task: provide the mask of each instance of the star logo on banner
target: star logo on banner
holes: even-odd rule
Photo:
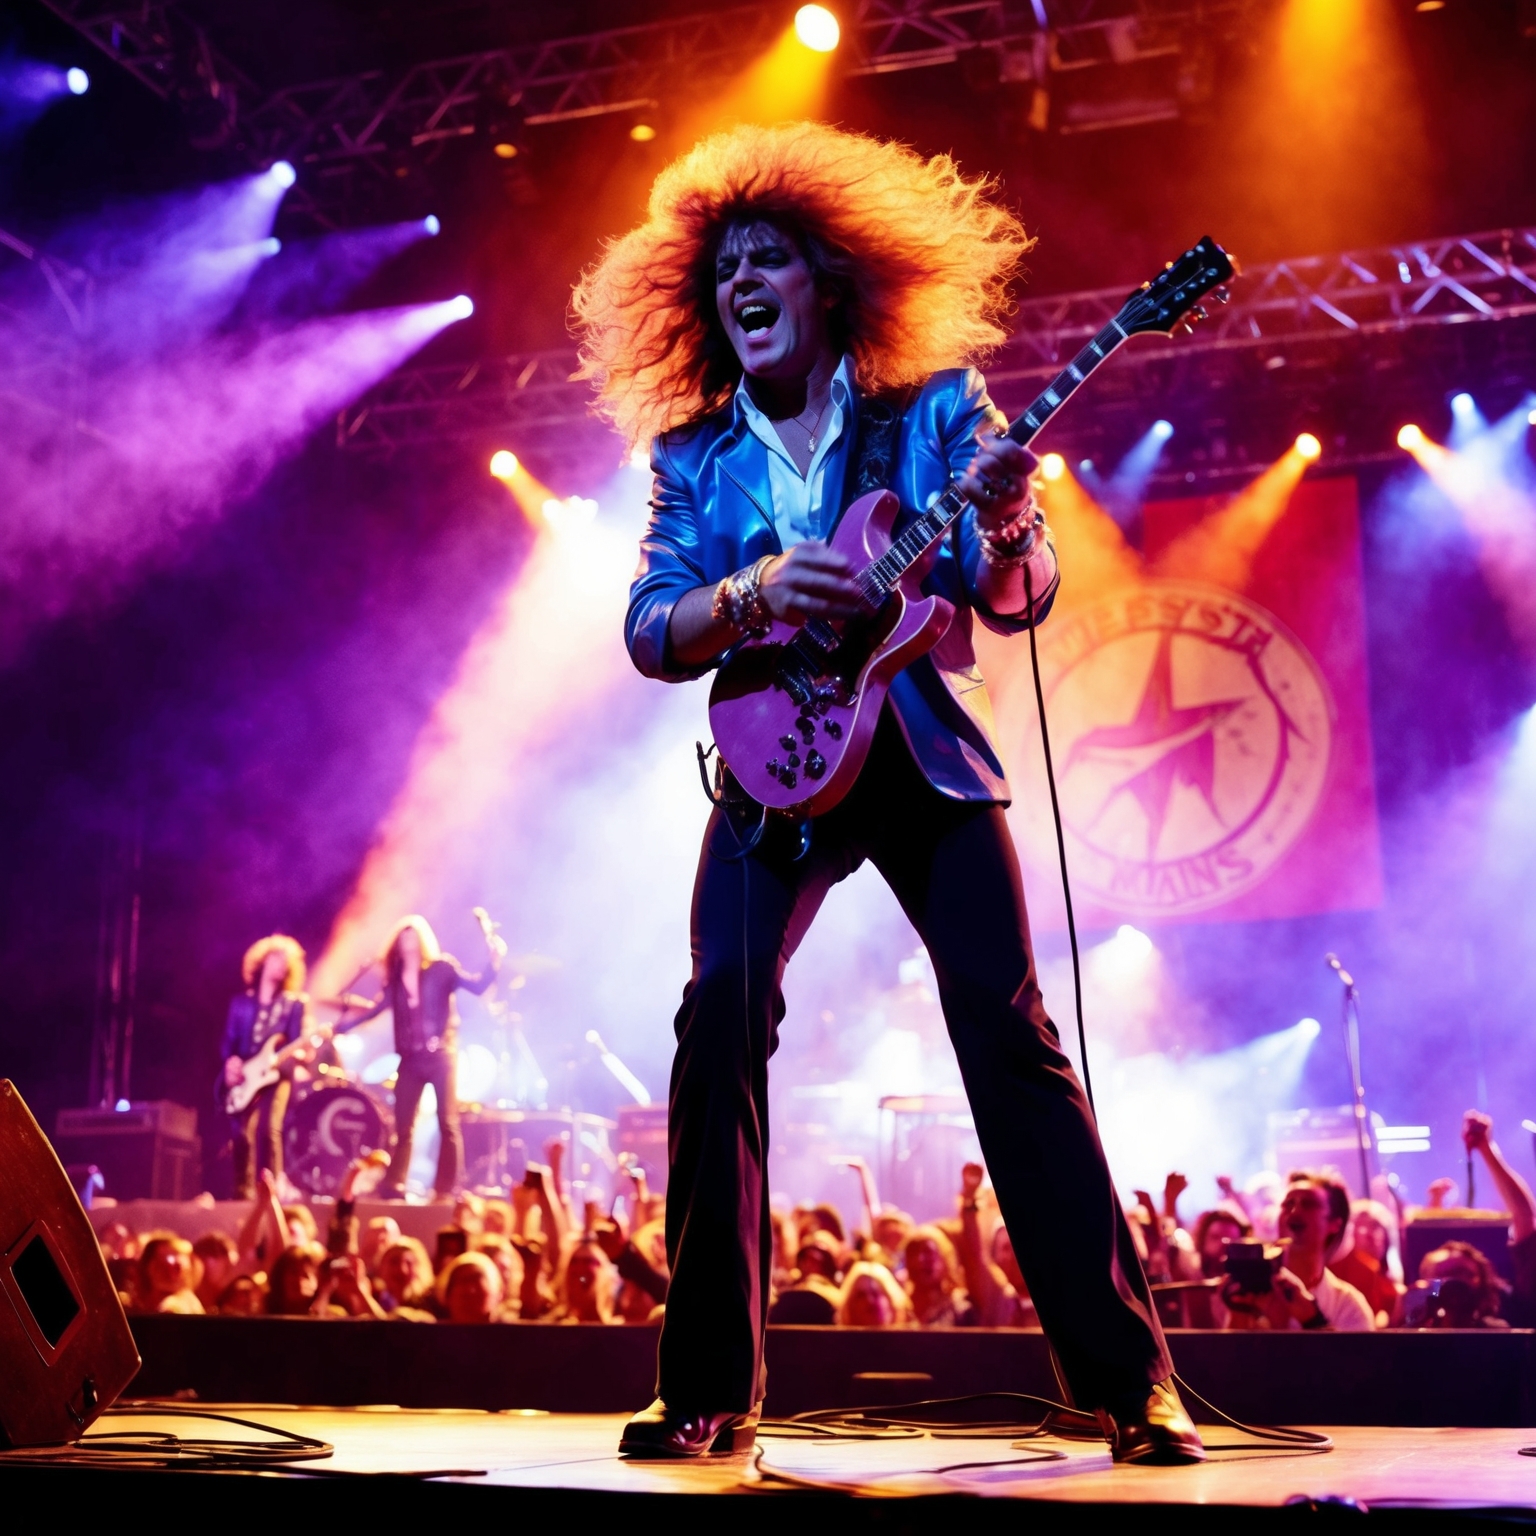
[[[1107,594],[1048,631],[1040,644],[1049,713],[1061,723],[1058,787],[1075,882],[1102,911],[1130,916],[1173,917],[1208,912],[1261,882],[1295,844],[1310,820],[1328,780],[1334,708],[1326,682],[1312,657],[1276,617],[1247,597],[1201,582],[1156,578]],[[1026,803],[1025,817],[1043,814]]]
[[[1216,820],[1223,820],[1213,797],[1216,766],[1214,730],[1247,701],[1242,696],[1182,707],[1174,704],[1171,662],[1173,631],[1165,630],[1160,637],[1153,664],[1135,716],[1125,724],[1092,728],[1073,743],[1064,772],[1069,772],[1078,761],[1091,757],[1126,772],[1089,824],[1095,827],[1120,795],[1129,795],[1137,802],[1148,824],[1148,856],[1156,858],[1174,790],[1180,782],[1198,791]]]

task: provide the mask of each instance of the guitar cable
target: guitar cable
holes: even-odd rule
[[[1085,1092],[1096,1124],[1097,1117],[1088,1058],[1083,1006],[1080,955],[1068,872],[1063,819],[1061,814],[1051,748],[1038,652],[1033,590],[1029,564],[1027,560],[1022,567],[1026,598],[1025,610],[1033,683],[1041,734],[1044,761],[1053,817],[1072,963],[1076,1024]]]

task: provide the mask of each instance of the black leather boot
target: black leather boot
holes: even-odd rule
[[[1171,1379],[1153,1384],[1148,1395],[1096,1412],[1116,1463],[1169,1466],[1191,1464],[1207,1460],[1199,1434],[1184,1408]]]
[[[633,1416],[625,1426],[619,1446],[620,1455],[631,1457],[678,1458],[728,1454],[752,1449],[760,1413],[760,1405],[747,1413],[718,1412],[710,1413],[672,1409],[658,1399],[646,1409]]]

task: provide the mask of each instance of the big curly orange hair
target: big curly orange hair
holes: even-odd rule
[[[854,359],[859,385],[871,391],[920,383],[938,369],[968,364],[1006,339],[1000,321],[1009,309],[1008,285],[1031,243],[1018,219],[991,199],[996,186],[985,178],[967,180],[946,154],[926,160],[906,147],[812,122],[769,127],[746,125],[707,138],[660,173],[652,189],[646,223],[610,243],[575,288],[572,312],[581,342],[579,375],[597,382],[598,405],[633,445],[720,407],[735,387],[742,371],[716,314],[713,267],[720,237],[733,222],[768,219],[798,238],[817,276],[841,301],[832,312],[837,341]]]

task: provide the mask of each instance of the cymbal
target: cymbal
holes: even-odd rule
[[[344,994],[339,997],[311,999],[311,1006],[339,1011],[365,1010],[372,1005],[372,999],[352,994]]]

